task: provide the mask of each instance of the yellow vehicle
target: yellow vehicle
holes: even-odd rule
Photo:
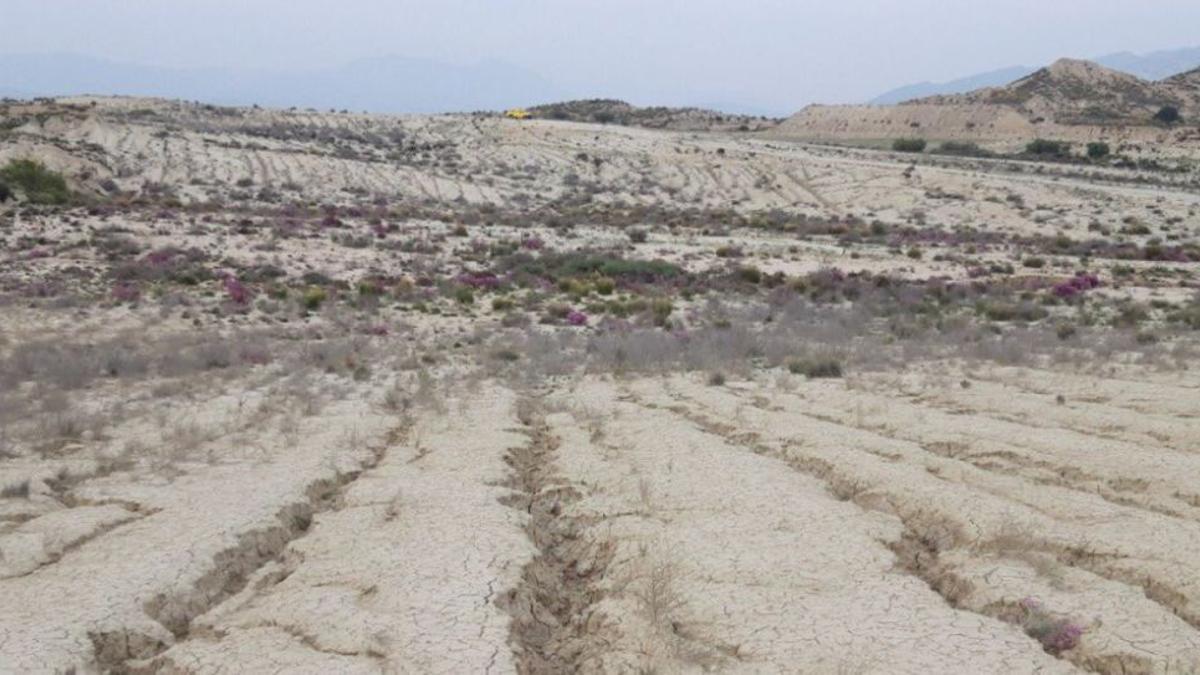
[[[520,108],[515,108],[506,111],[505,116],[510,119],[519,120],[525,120],[531,118],[532,116],[528,111]]]

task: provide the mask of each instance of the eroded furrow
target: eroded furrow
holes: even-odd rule
[[[611,639],[611,628],[596,607],[606,594],[600,583],[613,557],[614,545],[608,541],[594,541],[584,533],[585,525],[571,513],[570,506],[580,499],[580,491],[561,476],[555,463],[559,439],[552,435],[543,418],[526,403],[521,418],[529,443],[509,449],[505,460],[512,470],[508,485],[514,492],[502,500],[506,505],[528,515],[526,531],[538,553],[522,570],[520,584],[505,594],[499,602],[512,617],[510,636],[519,672],[532,674],[579,672],[586,662],[590,652]]]
[[[249,671],[341,673],[416,672],[425,673],[512,672],[514,659],[506,644],[510,619],[495,602],[503,589],[517,586],[519,571],[532,555],[520,515],[498,501],[506,494],[503,449],[525,438],[512,431],[512,396],[505,390],[486,386],[468,396],[454,398],[420,412],[407,441],[397,441],[377,465],[337,493],[333,508],[317,516],[306,535],[288,544],[280,561],[263,569],[245,591],[194,620],[192,631],[198,638],[183,641],[159,657],[154,667],[163,672],[218,673],[232,661]]]
[[[267,566],[280,561],[288,547],[307,533],[316,515],[337,507],[339,497],[348,487],[383,460],[391,446],[402,441],[407,432],[405,425],[392,429],[384,443],[370,449],[369,455],[359,466],[348,470],[338,470],[332,477],[310,484],[305,492],[306,499],[282,507],[275,515],[276,523],[237,534],[235,543],[214,556],[209,571],[193,582],[190,588],[156,595],[144,604],[145,613],[169,632],[175,640],[168,642],[129,630],[89,632],[99,666],[109,672],[158,672],[163,665],[153,659],[163,652],[188,640],[193,620],[243,591],[249,582]]]

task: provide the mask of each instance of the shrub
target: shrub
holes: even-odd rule
[[[319,308],[327,299],[327,295],[323,288],[313,287],[306,290],[302,298],[302,304],[304,308],[311,311]]]
[[[836,378],[842,377],[843,371],[841,363],[834,358],[818,358],[791,361],[788,365],[788,370],[793,374],[802,374],[811,379]]]
[[[460,304],[465,305],[469,305],[473,304],[475,300],[474,293],[470,287],[464,286],[458,286],[454,292],[454,299]]]
[[[224,289],[231,302],[238,305],[244,305],[248,304],[251,295],[249,290],[246,286],[233,276],[228,276],[224,282]]]
[[[1049,315],[1046,309],[1030,303],[993,302],[982,305],[981,311],[989,320],[1001,322],[1021,321],[1028,322],[1038,321]]]
[[[519,353],[512,349],[505,348],[495,351],[492,355],[494,359],[506,362],[517,362],[520,358]]]
[[[141,290],[134,284],[125,282],[121,282],[113,286],[112,293],[113,298],[118,302],[126,302],[133,303],[138,301],[141,296]]]
[[[648,235],[646,231],[641,229],[636,229],[628,231],[628,237],[632,243],[644,243],[647,241]]]
[[[1195,330],[1200,330],[1200,301],[1195,301],[1189,306],[1187,306],[1173,313],[1168,317],[1171,322],[1180,323],[1189,328]]]
[[[1045,267],[1046,263],[1045,259],[1038,257],[1030,257],[1022,260],[1022,265],[1027,268],[1034,269],[1040,269]]]
[[[913,153],[923,153],[927,146],[926,140],[922,139],[896,139],[892,145],[893,150],[898,152]]]
[[[1108,144],[1103,142],[1092,142],[1087,145],[1087,156],[1092,160],[1102,159],[1110,155],[1111,150]]]
[[[1182,119],[1179,111],[1177,107],[1169,105],[1163,107],[1155,114],[1154,119],[1159,122],[1166,124],[1174,124],[1178,122]]]
[[[738,269],[736,273],[738,278],[744,282],[757,285],[762,281],[763,274],[757,267],[751,266],[743,266]]]
[[[1075,648],[1078,644],[1084,632],[1083,627],[1071,619],[1057,616],[1044,609],[1038,600],[1031,598],[1027,598],[1021,602],[1022,615],[1019,622],[1026,633],[1040,642],[1048,653],[1056,655]]]
[[[0,182],[0,203],[3,203],[7,201],[12,197],[12,193],[10,188],[4,182]]]
[[[30,493],[30,482],[28,479],[18,483],[6,485],[3,489],[0,489],[0,498],[11,499],[25,499],[29,497]]]
[[[9,190],[20,190],[29,202],[37,204],[65,204],[71,196],[65,180],[62,175],[49,170],[41,163],[31,160],[11,160],[0,172],[0,182],[7,184]]]
[[[935,151],[938,154],[969,157],[992,157],[993,153],[980,147],[977,143],[969,142],[948,141],[941,144],[939,148]]]
[[[628,260],[616,256],[584,252],[563,254],[544,254],[537,258],[522,254],[514,254],[501,263],[502,270],[515,272],[520,275],[529,275],[556,281],[564,277],[583,277],[595,275],[627,281],[654,282],[683,275],[683,270],[677,266],[662,260]]]
[[[1026,153],[1032,155],[1043,156],[1060,157],[1059,158],[1068,156],[1070,152],[1070,144],[1062,141],[1054,141],[1043,139],[1035,139],[1026,146]]]
[[[719,372],[715,372],[709,375],[707,382],[711,386],[724,386],[726,382],[726,378],[724,374]]]
[[[651,310],[654,317],[655,324],[663,327],[674,310],[673,304],[671,300],[666,298],[660,298],[654,300],[651,305]]]

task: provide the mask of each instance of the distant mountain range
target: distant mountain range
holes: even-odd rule
[[[393,56],[355,61],[336,68],[307,71],[275,71],[222,68],[175,69],[128,64],[72,54],[0,55],[0,96],[21,97],[91,94],[145,96],[197,100],[216,104],[349,109],[388,113],[423,113],[495,109],[563,99],[564,91],[535,72],[495,60],[467,66]]]
[[[926,82],[908,85],[887,92],[869,101],[873,105],[888,105],[931,96],[961,94],[988,87],[1002,87],[1036,72],[1039,68],[1024,66],[1014,66],[940,83]],[[1164,79],[1174,75],[1200,67],[1200,47],[1158,51],[1140,55],[1129,52],[1122,52],[1091,59],[1097,64],[1151,81]]]

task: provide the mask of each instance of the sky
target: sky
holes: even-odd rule
[[[357,59],[393,55],[424,58],[462,65],[498,60],[533,70],[576,96],[612,96],[643,104],[727,104],[773,112],[793,111],[811,102],[858,102],[912,81],[945,80],[1012,65],[1041,65],[1063,56],[1090,57],[1117,51],[1148,51],[1200,44],[1200,0],[555,0],[0,0],[0,14],[6,27],[0,53],[69,52],[153,66],[303,69],[340,65]]]

